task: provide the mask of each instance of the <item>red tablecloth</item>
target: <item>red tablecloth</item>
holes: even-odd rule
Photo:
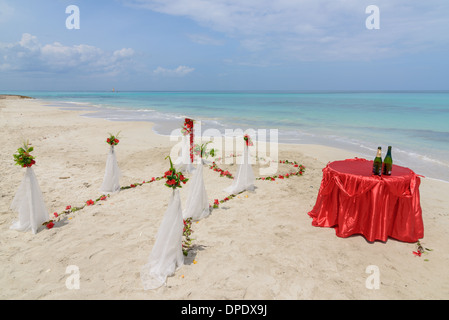
[[[312,225],[322,227],[334,227],[338,237],[346,237],[356,234],[361,234],[369,241],[386,241],[388,237],[407,242],[415,242],[424,237],[424,230],[419,191],[420,177],[411,170],[394,164],[391,176],[372,176],[373,161],[355,158],[341,161],[330,162],[323,170],[323,176],[315,207],[308,213],[313,219]]]

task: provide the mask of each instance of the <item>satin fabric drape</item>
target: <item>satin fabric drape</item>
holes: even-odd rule
[[[11,225],[10,229],[21,231],[26,231],[31,230],[33,234],[36,234],[42,226],[43,223],[49,219],[48,213],[40,187],[35,174],[33,168],[27,166],[25,175],[14,197],[10,208],[19,213],[18,219]]]
[[[369,241],[387,241],[388,237],[407,242],[415,242],[424,237],[424,230],[419,190],[420,177],[408,168],[393,165],[392,176],[378,176],[372,175],[372,168],[373,162],[368,160],[355,158],[342,161],[331,162],[323,170],[323,176],[316,202],[312,210],[308,214],[313,218],[312,225],[322,227],[334,227],[338,237],[348,237],[354,234],[361,234]]]

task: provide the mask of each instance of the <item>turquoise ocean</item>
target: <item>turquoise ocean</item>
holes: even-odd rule
[[[225,129],[277,129],[279,134],[279,142],[295,144],[318,144],[346,149],[358,153],[361,158],[374,159],[378,145],[382,147],[384,157],[388,146],[392,145],[393,163],[408,167],[420,175],[449,182],[449,91],[435,92],[283,92],[122,92],[69,92],[21,91],[19,92],[3,92],[7,94],[22,94],[46,101],[49,106],[92,111],[85,115],[89,117],[98,117],[116,121],[148,121],[156,124],[154,129],[158,134],[168,135],[175,129],[181,127],[185,116],[201,121],[203,129],[214,128],[225,134]]]

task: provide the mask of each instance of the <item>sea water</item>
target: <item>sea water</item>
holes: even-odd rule
[[[361,158],[374,159],[378,145],[385,151],[391,144],[394,163],[411,168],[415,172],[426,177],[449,181],[449,92],[258,92],[47,92],[38,92],[4,92],[11,94],[22,94],[47,101],[48,105],[93,111],[85,116],[103,118],[115,121],[147,121],[155,123],[154,129],[158,134],[169,135],[174,129],[182,127],[184,116],[202,121],[202,128],[215,128],[224,134],[226,129],[278,129],[280,143],[319,144],[346,149],[358,153]]]

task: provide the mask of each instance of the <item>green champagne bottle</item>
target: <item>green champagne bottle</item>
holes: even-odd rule
[[[379,145],[377,152],[377,154],[373,162],[373,174],[376,175],[381,175],[382,171],[382,163],[381,152],[381,148]]]
[[[392,161],[391,151],[392,147],[390,146],[388,146],[388,150],[386,155],[384,159],[383,170],[383,174],[386,175],[391,175],[393,160]]]

